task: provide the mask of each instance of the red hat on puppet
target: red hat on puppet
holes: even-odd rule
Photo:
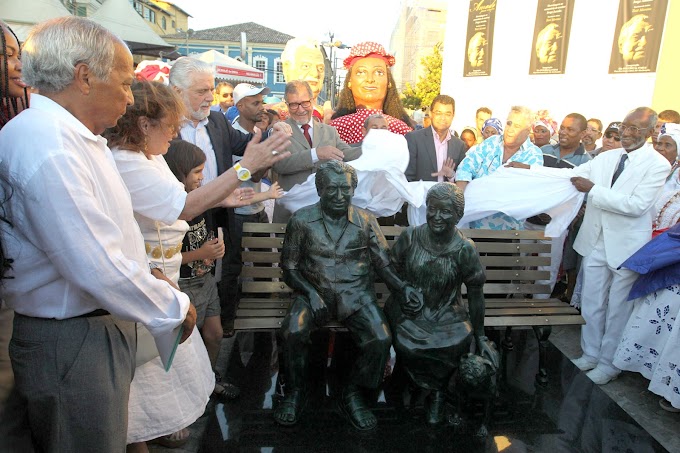
[[[395,65],[395,58],[386,52],[385,48],[381,44],[374,42],[366,41],[353,46],[352,47],[349,56],[343,60],[344,68],[348,70],[357,60],[368,57],[375,57],[383,59],[388,67]]]

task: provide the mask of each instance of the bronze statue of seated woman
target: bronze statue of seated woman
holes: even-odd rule
[[[426,408],[427,423],[436,424],[443,420],[447,386],[452,379],[462,357],[470,351],[474,339],[476,354],[486,358],[498,368],[498,354],[493,343],[484,336],[484,320],[485,304],[483,292],[485,273],[473,242],[465,237],[456,227],[465,210],[463,192],[453,184],[439,182],[429,190],[426,197],[427,211],[427,224],[406,228],[391,250],[392,263],[404,282],[420,290],[423,295],[423,303],[420,307],[406,300],[401,292],[393,292],[384,307],[392,332],[398,363],[415,385],[430,391]],[[461,299],[461,284],[467,287],[467,305]]]

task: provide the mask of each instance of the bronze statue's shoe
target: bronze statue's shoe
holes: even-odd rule
[[[377,419],[367,406],[359,390],[349,392],[345,393],[344,392],[338,405],[341,412],[357,430],[367,431],[376,428],[377,424]]]
[[[426,420],[428,424],[436,425],[442,423],[444,418],[445,397],[443,391],[433,391],[427,399],[426,416]]]
[[[279,403],[274,411],[274,418],[277,423],[286,426],[290,426],[297,423],[304,407],[305,399],[303,390],[293,389],[285,395]]]

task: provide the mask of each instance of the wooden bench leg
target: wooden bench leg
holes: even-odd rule
[[[546,386],[548,382],[548,378],[547,367],[546,369],[548,339],[551,333],[551,326],[534,326],[533,328],[539,347],[539,369],[536,378],[536,383],[541,386]]]

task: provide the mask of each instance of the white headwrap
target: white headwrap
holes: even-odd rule
[[[667,136],[671,138],[675,143],[679,150],[680,148],[680,124],[672,123],[665,123],[661,128],[658,138],[660,138],[663,136]],[[678,160],[680,160],[680,151],[678,154]]]

